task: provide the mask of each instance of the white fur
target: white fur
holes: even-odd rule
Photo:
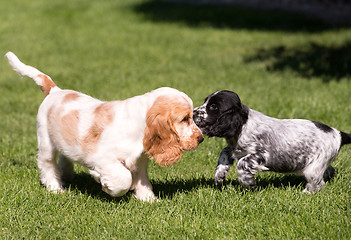
[[[13,53],[9,52],[6,56],[15,71],[22,76],[27,76],[34,79],[37,84],[49,93],[40,105],[37,117],[37,132],[39,149],[38,156],[38,165],[41,175],[41,182],[52,192],[64,192],[63,181],[70,181],[73,177],[73,163],[78,163],[87,167],[95,180],[101,183],[103,190],[112,196],[121,196],[130,190],[134,190],[136,198],[146,201],[153,201],[155,197],[147,175],[148,158],[145,153],[143,145],[144,132],[146,127],[146,117],[148,111],[159,96],[167,96],[187,103],[192,117],[193,102],[187,95],[175,89],[166,87],[160,88],[140,96],[136,96],[122,101],[105,102],[72,90],[63,90],[54,85],[46,89],[42,80],[38,75],[42,74],[47,76],[36,69],[21,62]],[[191,138],[189,132],[193,133],[197,131],[202,136],[200,131],[191,119],[190,125],[179,130],[186,132],[178,135],[186,134],[185,138]],[[57,153],[61,154],[59,164],[56,163],[55,157]],[[104,107],[105,114],[98,114],[98,109]],[[103,129],[93,126],[103,123]],[[92,134],[99,133],[96,140]]]

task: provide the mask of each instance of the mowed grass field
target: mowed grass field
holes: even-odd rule
[[[188,94],[196,106],[201,104],[206,96],[215,91],[225,89],[237,92],[245,105],[271,116],[281,118],[305,118],[321,122],[347,132],[351,132],[351,27],[327,24],[298,14],[276,11],[262,11],[232,6],[207,6],[136,0],[113,1],[5,0],[0,0],[0,56],[11,50],[24,62],[36,67],[50,76],[62,88],[77,90],[103,100],[125,99],[164,86],[174,87]],[[214,173],[219,153],[226,145],[223,139],[207,138],[196,151],[185,153],[180,161],[169,168],[162,168],[150,161],[149,176],[160,202],[151,204],[136,200],[131,193],[121,198],[113,198],[105,194],[83,167],[76,166],[75,180],[64,195],[49,194],[39,183],[39,172],[36,166],[36,113],[44,95],[31,79],[19,77],[10,67],[4,57],[0,60],[0,239],[351,239],[351,146],[345,146],[333,164],[336,170],[336,177],[328,183],[323,191],[314,195],[302,194],[306,180],[298,176],[273,173],[261,173],[256,176],[258,189],[248,191],[238,184],[235,165],[222,186],[214,186]]]

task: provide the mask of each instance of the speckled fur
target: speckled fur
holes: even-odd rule
[[[212,94],[206,98],[204,104],[194,109],[194,120],[204,134],[209,136],[224,137],[229,145],[221,151],[215,173],[215,182],[218,184],[223,182],[234,161],[238,161],[237,168],[239,182],[247,187],[256,187],[254,176],[257,171],[271,171],[285,173],[294,173],[304,176],[307,181],[305,192],[313,192],[321,190],[325,184],[325,180],[331,178],[335,172],[334,168],[330,165],[337,155],[342,145],[350,143],[350,135],[318,122],[300,119],[278,119],[270,117],[249,108],[242,104],[237,94],[230,91],[220,91]]]

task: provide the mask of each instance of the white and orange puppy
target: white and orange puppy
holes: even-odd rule
[[[39,108],[37,119],[38,155],[38,166],[40,170],[41,183],[46,186],[49,191],[58,192],[63,192],[63,181],[71,181],[73,177],[73,163],[79,163],[88,168],[90,173],[96,181],[100,182],[104,191],[112,196],[121,196],[133,189],[135,197],[145,201],[152,201],[156,199],[147,175],[148,157],[155,158],[157,163],[161,166],[171,165],[181,159],[183,151],[188,151],[196,149],[203,139],[202,133],[192,120],[193,104],[191,99],[185,94],[175,89],[165,87],[121,101],[102,101],[73,90],[62,90],[45,74],[30,66],[23,64],[13,53],[9,52],[5,55],[14,70],[22,76],[27,76],[33,79],[46,96]],[[59,163],[55,162],[57,153],[60,153]]]

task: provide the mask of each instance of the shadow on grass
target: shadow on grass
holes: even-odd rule
[[[210,187],[214,188],[215,187],[214,180],[211,178],[206,178],[202,176],[202,177],[198,178],[186,179],[178,179],[170,181],[156,181],[152,182],[153,188],[156,196],[158,196],[162,199],[172,199],[176,194],[181,193],[185,193],[192,192],[199,188],[204,187],[208,188]]]
[[[242,29],[256,30],[275,31],[300,32],[316,32],[345,27],[340,25],[336,26],[328,24],[318,20],[306,17],[302,14],[292,13],[284,11],[274,10],[262,10],[242,7],[235,5],[196,4],[191,4],[182,2],[170,1],[164,1],[150,0],[134,6],[133,10],[139,14],[143,15],[148,20],[156,22],[168,22],[183,23],[190,27],[208,27],[219,28]]]
[[[306,181],[304,177],[299,176],[292,174],[277,174],[279,175],[274,174],[274,176],[266,177],[256,177],[257,183],[257,189],[264,189],[269,187],[278,188],[294,187],[295,188],[300,187],[304,188],[305,184],[306,186]]]
[[[351,25],[336,25],[328,24],[319,20],[310,18],[300,14],[277,10],[263,10],[232,5],[198,4],[192,4],[179,1],[166,1],[150,0],[133,6],[133,10],[144,17],[148,20],[156,22],[162,22],[179,23],[184,24],[190,27],[209,27],[221,29],[241,29],[271,31],[298,32],[312,33],[330,30],[347,29],[351,28]],[[339,80],[342,78],[351,76],[351,41],[349,41],[337,46],[328,46],[312,42],[304,46],[287,47],[283,45],[272,48],[264,49],[258,49],[256,53],[245,58],[245,63],[265,61],[268,71],[283,71],[288,69],[296,72],[303,77],[307,78],[316,77],[320,77],[325,82],[335,79]]]
[[[130,198],[130,194],[127,194],[122,197],[117,198],[109,195],[103,191],[100,184],[96,182],[90,174],[83,172],[79,172],[81,173],[76,173],[72,182],[66,186],[72,190],[76,190],[79,192],[87,194],[92,197],[95,198],[108,202],[116,201],[118,202],[122,201],[126,201]]]
[[[225,180],[222,185],[215,185],[213,178],[199,177],[201,178],[183,179],[178,179],[170,181],[151,181],[155,195],[162,199],[172,199],[176,194],[193,192],[200,188],[214,188],[222,191],[225,186],[232,186],[239,192],[246,192],[248,190],[241,186],[237,180],[238,179],[233,179]],[[69,186],[71,190],[77,190],[80,192],[85,193],[95,198],[97,198],[103,201],[112,202],[129,201],[131,196],[131,192],[120,198],[115,198],[110,196],[101,190],[101,185],[94,180],[89,174],[84,172],[76,174],[74,180]],[[257,188],[248,191],[256,192],[269,187],[279,188],[294,187],[303,187],[306,183],[305,178],[294,175],[278,175],[280,176],[263,177],[257,177]]]
[[[268,71],[278,71],[291,70],[306,78],[317,77],[321,77],[325,83],[333,79],[339,80],[345,77],[351,77],[351,41],[347,41],[341,45],[335,46],[327,46],[311,42],[307,45],[301,46],[297,46],[289,48],[282,45],[273,48],[263,49],[258,49],[256,53],[245,58],[244,61],[248,63],[251,62],[265,62]]]
[[[169,182],[151,181],[155,195],[160,197],[162,199],[166,198],[171,199],[177,193],[184,193],[193,191],[201,186],[210,187],[214,187],[215,185],[213,179],[207,179],[203,177],[202,178],[186,180],[180,179],[174,180]],[[104,201],[125,201],[130,198],[131,192],[120,198],[112,197],[101,190],[101,185],[92,178],[90,174],[82,172],[75,175],[73,182],[67,186],[72,190],[77,190],[80,192],[85,193],[93,197],[100,199]]]

